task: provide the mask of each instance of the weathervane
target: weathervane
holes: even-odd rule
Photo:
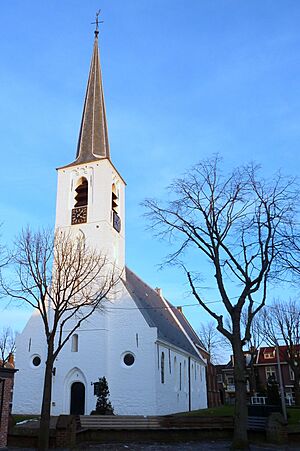
[[[99,21],[98,17],[99,17],[101,10],[100,8],[96,13],[96,17],[95,22],[94,22],[90,24],[95,24],[96,26],[95,32],[94,32],[96,37],[98,36],[99,32],[99,23],[103,23],[103,21]]]

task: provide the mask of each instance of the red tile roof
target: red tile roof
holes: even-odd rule
[[[276,347],[272,346],[274,347],[261,347],[259,350],[256,363],[259,364],[263,364],[267,365],[268,364],[272,365],[277,363]],[[279,354],[280,362],[283,363],[287,361],[287,358],[286,360],[288,348],[287,346],[279,346]],[[267,356],[269,355],[270,357]]]

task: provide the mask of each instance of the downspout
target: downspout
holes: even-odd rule
[[[188,388],[189,394],[188,392],[189,406],[189,411],[193,410],[191,408],[191,359],[192,358],[188,357]]]
[[[1,423],[3,413],[4,397],[4,391],[5,383],[5,379],[0,378],[1,386],[0,403],[0,425]]]

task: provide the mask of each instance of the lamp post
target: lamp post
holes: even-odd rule
[[[286,409],[285,396],[283,382],[281,369],[279,352],[279,348],[278,341],[276,341],[276,351],[277,363],[279,379],[280,391],[281,400],[282,410],[285,421],[287,421],[287,413]]]

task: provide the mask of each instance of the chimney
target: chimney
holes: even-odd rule
[[[177,310],[182,314],[183,314],[183,311],[182,306],[177,306]]]
[[[14,366],[14,357],[13,353],[9,353],[8,362],[11,366],[12,367],[14,368],[15,364]]]
[[[160,297],[162,297],[162,288],[156,287],[155,290]]]

